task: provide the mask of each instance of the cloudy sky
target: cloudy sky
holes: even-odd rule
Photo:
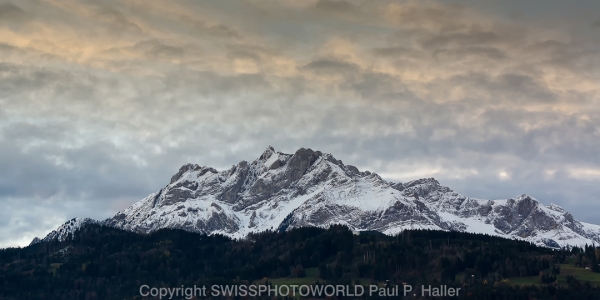
[[[0,0],[0,237],[0,247],[23,246],[73,217],[107,218],[164,186],[181,165],[188,162],[224,169],[240,161],[256,159],[268,145],[288,154],[303,146],[327,152],[360,169],[374,171],[387,179],[400,182],[433,176],[444,185],[471,197],[499,199],[528,193],[546,204],[555,203],[569,210],[580,220],[600,224],[600,19],[600,1],[447,0],[431,1],[266,1],[150,1]]]

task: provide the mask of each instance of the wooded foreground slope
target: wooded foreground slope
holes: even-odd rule
[[[374,232],[366,232],[356,235],[346,227],[338,225],[326,229],[309,227],[280,232],[267,232],[251,235],[246,240],[235,240],[219,235],[208,236],[179,230],[163,229],[148,235],[143,235],[90,223],[65,241],[44,242],[24,248],[12,248],[0,250],[0,299],[142,299],[138,291],[142,284],[157,287],[171,287],[200,285],[268,283],[270,279],[306,276],[306,269],[317,270],[315,282],[333,284],[381,284],[389,280],[389,284],[432,285],[445,284],[462,288],[460,299],[600,299],[600,290],[588,282],[575,278],[565,285],[552,284],[560,272],[559,264],[571,260],[583,267],[597,265],[595,249],[591,247],[556,250],[539,247],[526,242],[466,233],[435,231],[405,231],[394,237]],[[526,287],[511,284],[510,278],[539,276],[539,285]]]

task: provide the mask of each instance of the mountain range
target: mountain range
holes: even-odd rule
[[[75,218],[65,223],[42,239],[35,238],[32,243],[56,239],[63,240],[80,227],[91,222],[144,234],[164,228],[173,228],[208,234],[220,234],[236,238],[245,238],[249,233],[309,226],[323,227],[332,224],[343,224],[356,231],[378,231],[392,236],[406,229],[423,229],[472,232],[528,241],[537,245],[555,248],[588,244],[600,244],[600,226],[578,221],[568,212],[555,204],[545,205],[533,197],[524,194],[510,199],[490,200],[471,198],[460,194],[442,185],[432,177],[402,183],[390,182],[369,171],[361,171],[336,159],[330,154],[302,148],[291,154],[285,154],[268,147],[256,160],[249,162],[243,161],[223,171],[195,164],[184,164],[166,186],[106,220],[100,221],[87,218]]]

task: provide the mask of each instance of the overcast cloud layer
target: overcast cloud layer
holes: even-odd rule
[[[569,210],[580,220],[600,224],[600,25],[598,1],[427,1],[139,1],[0,0],[0,231],[0,247],[23,246],[76,216],[104,219],[166,185],[180,165],[189,162],[225,169],[240,161],[256,159],[268,145],[288,154],[303,146],[333,154],[337,158],[397,182],[431,176],[462,194],[482,198],[509,198],[526,192],[546,204],[555,203]]]

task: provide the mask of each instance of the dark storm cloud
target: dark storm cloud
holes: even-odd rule
[[[18,48],[4,43],[0,43],[0,51],[5,51],[7,52],[12,51],[18,49]]]
[[[381,73],[366,73],[354,80],[348,80],[349,88],[354,90],[364,99],[372,101],[398,101],[401,99],[405,101],[408,99],[415,100],[416,98],[407,86],[390,75]]]
[[[0,5],[0,24],[6,22],[11,23],[9,22],[21,23],[26,22],[32,19],[32,15],[28,13],[18,6],[11,3],[4,3]]]
[[[218,37],[239,39],[241,36],[239,32],[223,24],[213,24],[215,25],[208,24],[204,21],[191,18],[187,16],[180,16],[181,20],[186,24],[191,34],[198,35],[206,35]]]
[[[600,176],[600,133],[598,41],[592,38],[591,19],[568,19],[551,28],[533,15],[525,21],[479,11],[476,3],[408,2],[313,1],[113,2],[49,1],[0,5],[0,171],[0,203],[9,210],[0,211],[0,245],[23,245],[74,216],[105,218],[164,186],[181,165],[188,162],[225,169],[242,160],[254,160],[269,145],[289,154],[302,146],[329,152],[346,163],[374,171],[391,180],[403,181],[432,176],[467,196],[486,198],[508,198],[527,192],[547,204],[554,201],[585,221],[600,223],[591,212],[600,208],[596,202]]]
[[[545,84],[534,77],[526,74],[507,73],[497,76],[490,76],[484,73],[471,73],[467,74],[454,76],[449,79],[447,83],[463,86],[469,86],[474,89],[479,89],[486,92],[491,96],[487,99],[480,99],[481,102],[495,102],[498,104],[517,104],[525,102],[529,103],[536,102],[553,102],[557,101],[557,97]]]
[[[24,68],[17,64],[1,62],[0,65],[0,73],[3,79],[0,83],[0,95],[4,98],[12,98],[32,90],[40,86],[47,86],[54,83],[57,83],[59,79],[64,77],[58,75],[61,73],[67,77],[69,73],[62,72],[58,72],[37,68]]]
[[[567,53],[568,49],[568,44],[559,41],[553,40],[547,40],[539,42],[530,45],[525,49],[532,51],[533,53],[537,53],[544,52],[549,53],[554,56],[555,55],[563,55]]]
[[[260,55],[252,51],[249,51],[245,49],[234,49],[236,50],[232,50],[227,53],[227,57],[231,59],[247,59],[252,60],[258,63],[261,59]]]
[[[184,55],[185,51],[183,47],[167,45],[160,42],[156,40],[149,40],[147,41],[142,41],[135,44],[133,48],[142,50],[147,54],[151,56],[161,56],[180,57]]]
[[[395,47],[390,47],[374,48],[373,51],[374,54],[384,56],[398,57],[402,57],[416,54],[418,51],[415,49],[408,48],[406,47],[397,46]]]
[[[114,32],[131,31],[135,33],[139,33],[143,30],[139,26],[130,20],[120,11],[109,6],[101,4],[94,8],[94,13],[98,18],[101,21],[107,24],[108,28]]]
[[[349,62],[341,61],[334,59],[318,59],[307,64],[301,67],[301,69],[312,71],[319,73],[336,73],[345,74],[352,73],[360,71],[360,67],[356,64]]]
[[[331,13],[346,13],[355,11],[355,6],[348,2],[340,0],[320,0],[315,3],[314,8],[320,11]]]
[[[480,31],[474,30],[476,31],[457,33],[447,34],[443,34],[423,41],[422,46],[426,49],[438,49],[447,46],[464,45],[471,46],[485,44],[490,44],[498,41],[499,39],[498,35],[493,32]]]
[[[460,59],[469,58],[475,56],[493,60],[501,60],[507,57],[504,51],[491,47],[479,47],[476,46],[472,47],[463,47],[451,50],[437,50],[434,55],[437,60],[444,56],[447,56],[447,59]]]

